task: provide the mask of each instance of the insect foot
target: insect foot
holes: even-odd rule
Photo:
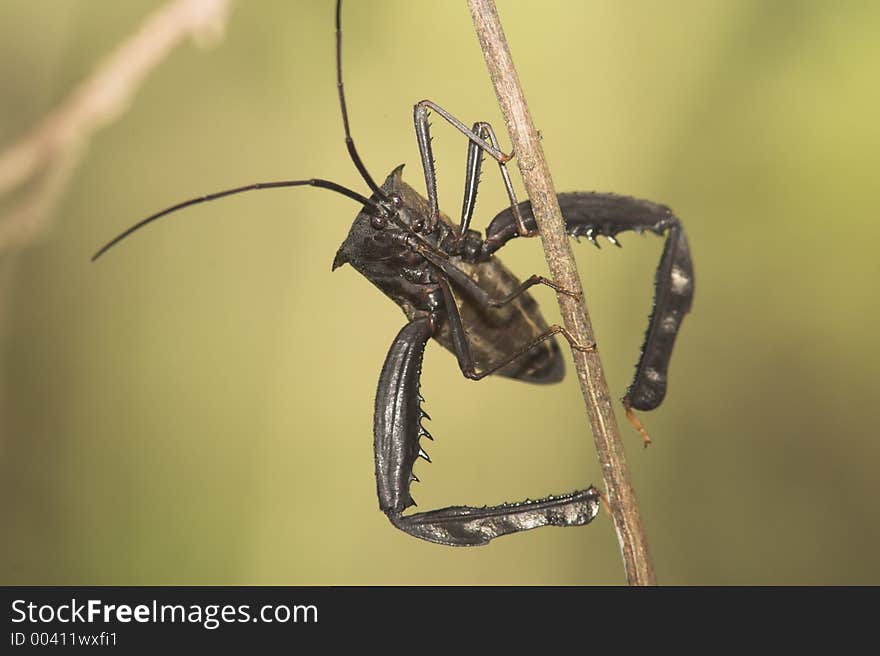
[[[561,333],[569,343],[571,348],[574,350],[582,352],[592,352],[597,350],[597,346],[595,342],[592,342],[585,345],[580,344],[572,334],[564,327],[557,325],[552,325],[548,332],[553,333]]]
[[[646,448],[652,444],[652,440],[647,430],[634,411],[631,404],[627,398],[623,398],[623,404],[627,419],[643,439],[644,448]]]

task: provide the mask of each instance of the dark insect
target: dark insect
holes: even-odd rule
[[[463,376],[476,381],[492,373],[532,383],[555,383],[564,377],[564,362],[554,335],[562,334],[576,350],[590,350],[594,346],[577,344],[562,326],[548,326],[527,289],[541,283],[567,295],[572,293],[536,274],[521,284],[494,254],[512,238],[537,234],[530,202],[517,202],[506,166],[511,156],[502,153],[491,125],[479,121],[470,129],[433,102],[424,100],[415,105],[414,120],[427,189],[426,199],[402,180],[402,165],[393,170],[379,187],[362,162],[351,137],[342,82],[340,0],[336,8],[336,48],[338,91],[347,148],[353,163],[372,192],[369,198],[328,180],[307,179],[252,184],[185,201],[142,220],[102,247],[93,259],[144,225],[184,207],[251,190],[309,185],[330,190],[353,199],[363,206],[335,257],[333,269],[349,263],[402,308],[409,321],[394,339],[381,371],[375,403],[374,446],[379,505],[394,526],[414,536],[436,543],[459,546],[485,544],[495,537],[547,525],[570,526],[587,524],[597,515],[600,495],[594,487],[564,495],[487,507],[456,506],[434,511],[403,515],[415,503],[410,494],[415,459],[430,460],[420,443],[422,437],[433,439],[424,428],[419,385],[424,348],[431,337],[456,355]],[[626,230],[666,235],[665,248],[656,274],[654,307],[634,378],[623,399],[627,409],[652,410],[660,404],[665,396],[668,364],[681,321],[690,308],[695,281],[687,241],[678,219],[664,205],[622,196],[594,193],[565,193],[558,197],[569,234],[595,241],[601,235],[619,246],[615,235]],[[458,226],[439,210],[428,120],[429,109],[445,119],[468,139],[464,202]],[[470,227],[484,153],[488,153],[498,164],[511,204],[489,224],[485,239]]]

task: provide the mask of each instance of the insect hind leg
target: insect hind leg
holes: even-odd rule
[[[485,544],[497,537],[544,526],[577,526],[587,524],[598,514],[600,494],[592,487],[564,495],[486,507],[458,506],[409,515],[402,514],[415,503],[410,493],[411,482],[417,480],[413,474],[413,466],[417,458],[429,459],[420,445],[421,436],[428,436],[420,422],[425,415],[420,406],[419,384],[424,349],[435,328],[434,316],[415,318],[401,330],[391,345],[379,379],[374,420],[374,442],[379,505],[394,526],[415,537],[432,542],[452,546],[476,546]]]
[[[389,514],[390,521],[398,528],[420,539],[449,546],[481,546],[500,536],[546,526],[558,526],[563,527],[586,525],[598,514],[600,494],[594,487],[583,490],[556,497],[483,507],[454,506],[439,510],[405,516],[400,514]]]
[[[653,307],[633,380],[622,399],[632,422],[632,410],[653,410],[663,402],[667,388],[668,369],[673,349],[682,321],[691,308],[695,281],[693,264],[683,225],[667,206],[646,200],[612,194],[576,192],[559,194],[558,199],[568,234],[575,237],[585,236],[596,245],[598,237],[603,236],[619,246],[617,235],[624,231],[649,232],[665,237],[663,251],[655,274]],[[505,209],[492,220],[486,232],[485,253],[492,254],[518,235],[515,217],[509,209]],[[527,200],[518,206],[528,226],[535,225],[531,204]],[[639,432],[645,435],[643,428],[633,422]]]

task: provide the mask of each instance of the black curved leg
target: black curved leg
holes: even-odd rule
[[[538,500],[484,507],[457,506],[404,516],[404,511],[415,503],[410,494],[410,485],[414,479],[413,466],[418,457],[428,458],[418,442],[427,433],[420,424],[425,415],[420,406],[419,383],[425,346],[433,331],[433,321],[429,316],[413,320],[402,329],[393,342],[384,363],[377,391],[374,421],[374,443],[379,504],[394,526],[414,536],[428,541],[451,546],[474,546],[486,544],[494,538],[547,525],[562,526],[575,526],[587,524],[598,514],[600,494],[593,487],[569,494]]]
[[[668,368],[675,340],[684,316],[690,311],[694,290],[694,273],[687,239],[681,223],[666,206],[643,200],[610,194],[578,192],[559,194],[558,198],[568,234],[576,237],[585,236],[598,247],[597,236],[603,236],[619,246],[616,235],[628,229],[640,233],[647,231],[666,236],[664,248],[656,273],[653,308],[633,381],[626,391],[623,401],[632,422],[634,417],[629,409],[650,410],[660,406],[666,393]],[[516,218],[511,210],[506,209],[495,217],[488,227],[483,253],[488,256],[519,235]],[[536,228],[530,202],[519,203],[519,209],[528,229]],[[637,427],[645,436],[644,429]]]

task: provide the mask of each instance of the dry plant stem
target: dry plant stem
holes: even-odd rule
[[[0,196],[33,182],[20,204],[0,219],[0,250],[24,246],[38,237],[46,228],[52,205],[64,188],[88,141],[99,129],[114,121],[125,111],[131,99],[146,77],[177,45],[189,37],[204,38],[219,34],[225,23],[230,0],[171,0],[147,18],[138,30],[130,36],[96,68],[93,74],[81,83],[51,112],[17,142],[0,154]]]
[[[564,288],[580,292],[580,300],[561,294],[556,294],[565,326],[582,345],[594,342],[593,330],[586,310],[581,283],[574,261],[550,174],[523,93],[496,10],[494,0],[468,0],[477,34],[513,145],[516,157],[540,232],[548,265],[554,280]],[[597,351],[585,353],[573,350],[574,364],[585,401],[624,562],[629,585],[655,585],[656,581],[634,491],[632,486],[611,398]]]

